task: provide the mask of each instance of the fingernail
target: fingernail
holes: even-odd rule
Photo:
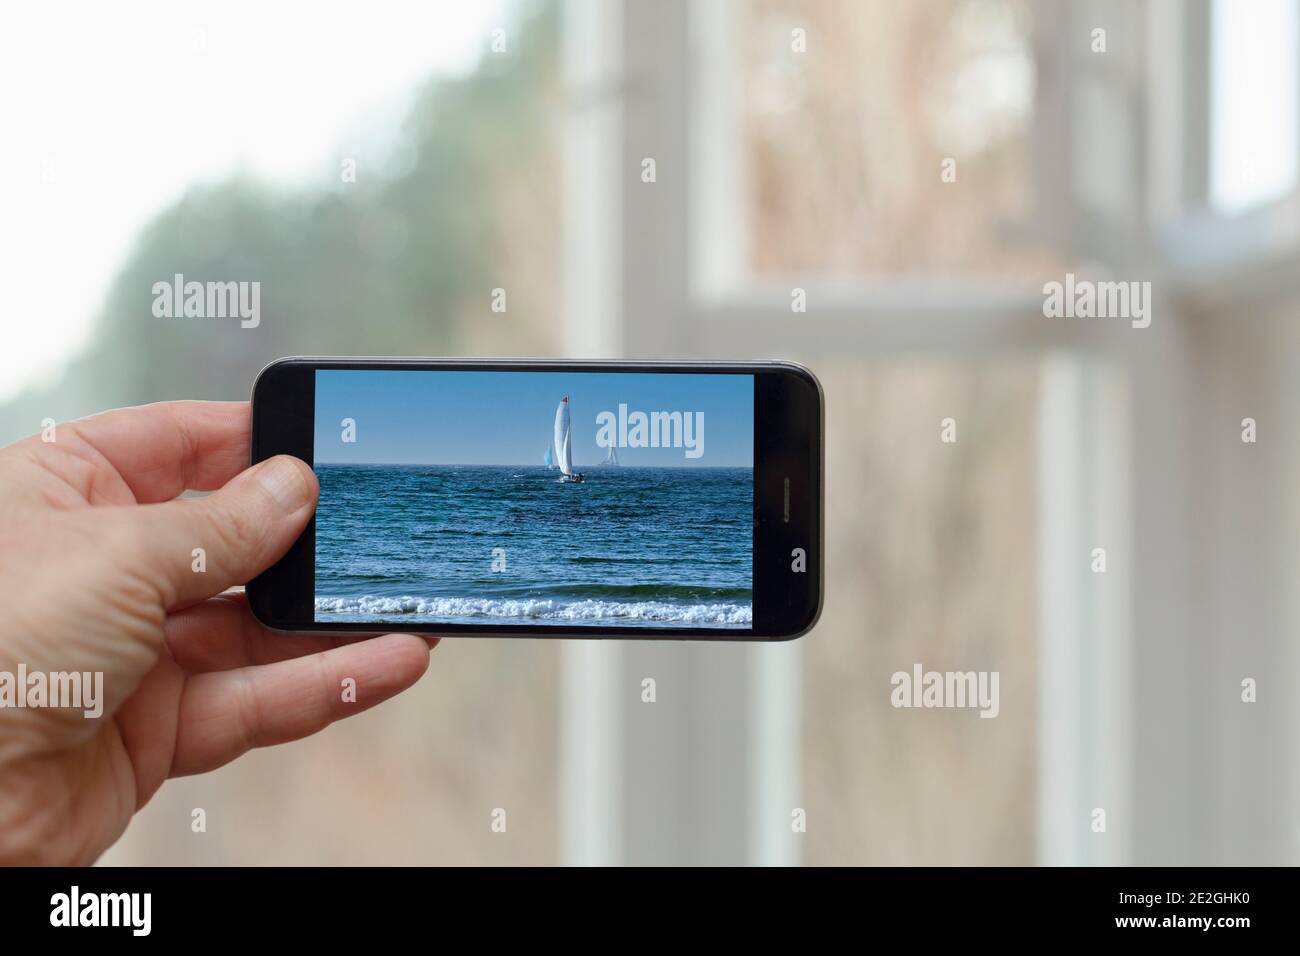
[[[261,464],[255,471],[255,478],[287,512],[294,512],[311,501],[311,488],[300,466],[293,460],[285,456],[279,456]]]

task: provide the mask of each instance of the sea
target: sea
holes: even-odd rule
[[[316,620],[322,622],[400,622],[527,625],[749,629],[752,625],[753,477],[751,468],[653,468],[602,465],[585,469],[585,483],[561,483],[558,471],[539,466],[457,466],[317,464],[321,492],[316,521]]]

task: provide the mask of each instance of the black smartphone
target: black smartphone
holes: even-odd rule
[[[289,453],[314,467],[321,493],[313,521],[283,559],[247,585],[249,604],[259,620],[272,628],[294,631],[368,632],[396,630],[453,635],[771,640],[798,637],[814,626],[822,604],[823,393],[812,372],[785,362],[633,362],[294,357],[276,361],[260,372],[252,393],[252,460]]]

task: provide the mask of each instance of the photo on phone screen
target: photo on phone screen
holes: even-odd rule
[[[318,624],[423,623],[567,628],[706,629],[744,633],[753,627],[755,492],[755,383],[753,374],[431,369],[317,368],[314,372],[313,466],[321,484],[314,539],[314,619]]]

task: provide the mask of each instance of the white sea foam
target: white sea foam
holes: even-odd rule
[[[442,620],[473,618],[495,618],[521,621],[566,622],[589,624],[621,620],[644,625],[749,627],[752,623],[751,605],[720,603],[684,605],[653,601],[626,602],[593,600],[567,601],[548,599],[525,599],[521,600],[447,597],[434,598],[365,596],[354,598],[318,596],[314,602],[317,615],[341,615],[377,620],[398,617],[415,617]]]

